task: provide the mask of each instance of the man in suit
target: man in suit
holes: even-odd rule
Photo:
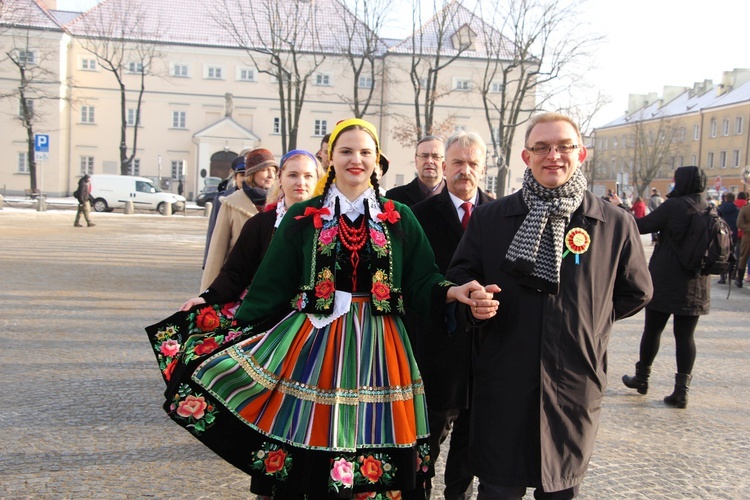
[[[425,385],[431,434],[430,443],[432,460],[437,460],[441,444],[452,431],[445,473],[445,499],[451,500],[472,498],[473,476],[470,469],[469,442],[469,420],[471,385],[471,332],[458,331],[450,335],[442,328],[420,318],[416,331],[416,355]],[[463,234],[474,207],[491,201],[490,197],[479,188],[479,182],[485,172],[486,145],[480,137],[474,133],[460,132],[450,137],[445,144],[445,162],[443,167],[446,187],[442,192],[413,206],[412,210],[420,223],[433,249],[440,273],[446,272],[456,248]]]
[[[442,139],[434,136],[425,136],[418,142],[415,157],[417,176],[414,180],[405,185],[392,188],[386,192],[386,197],[402,203],[410,207],[421,201],[438,194],[444,190],[445,184],[443,177],[445,147]]]

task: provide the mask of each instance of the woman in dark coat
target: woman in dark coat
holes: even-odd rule
[[[623,382],[627,387],[636,389],[641,395],[648,392],[648,381],[652,363],[658,353],[661,335],[671,314],[675,316],[673,329],[676,345],[677,370],[674,392],[663,399],[667,405],[684,409],[687,404],[687,396],[696,354],[694,334],[700,315],[708,314],[710,306],[709,279],[708,275],[698,275],[682,266],[677,257],[677,249],[686,234],[695,210],[685,198],[691,198],[702,210],[708,206],[702,194],[706,187],[707,177],[701,169],[695,166],[679,167],[675,172],[675,188],[658,208],[646,216],[636,221],[641,234],[658,232],[658,240],[649,264],[649,268],[654,286],[653,298],[646,308],[644,329],[640,346],[640,358],[636,365],[636,376],[623,376]]]

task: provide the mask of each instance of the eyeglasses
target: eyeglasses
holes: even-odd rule
[[[443,156],[439,154],[432,154],[422,153],[415,156],[418,158],[425,161],[431,158],[432,159],[436,161],[441,161],[443,158]]]
[[[554,146],[548,145],[536,145],[531,147],[527,147],[526,149],[536,155],[548,155],[553,147],[559,154],[567,154],[571,153],[579,147],[579,145],[573,144],[559,144]]]

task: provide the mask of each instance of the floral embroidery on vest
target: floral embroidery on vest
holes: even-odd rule
[[[262,471],[265,475],[273,476],[277,480],[282,481],[286,479],[291,469],[293,460],[291,454],[281,446],[277,444],[269,442],[264,442],[260,450],[256,450],[251,453],[251,468]]]
[[[202,394],[194,393],[188,384],[180,384],[178,391],[173,397],[170,406],[170,413],[187,429],[196,435],[200,435],[214,424],[218,411],[215,405],[211,404]]]

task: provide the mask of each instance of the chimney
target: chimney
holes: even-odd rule
[[[663,86],[663,105],[671,101],[688,90],[688,87],[674,86]]]

